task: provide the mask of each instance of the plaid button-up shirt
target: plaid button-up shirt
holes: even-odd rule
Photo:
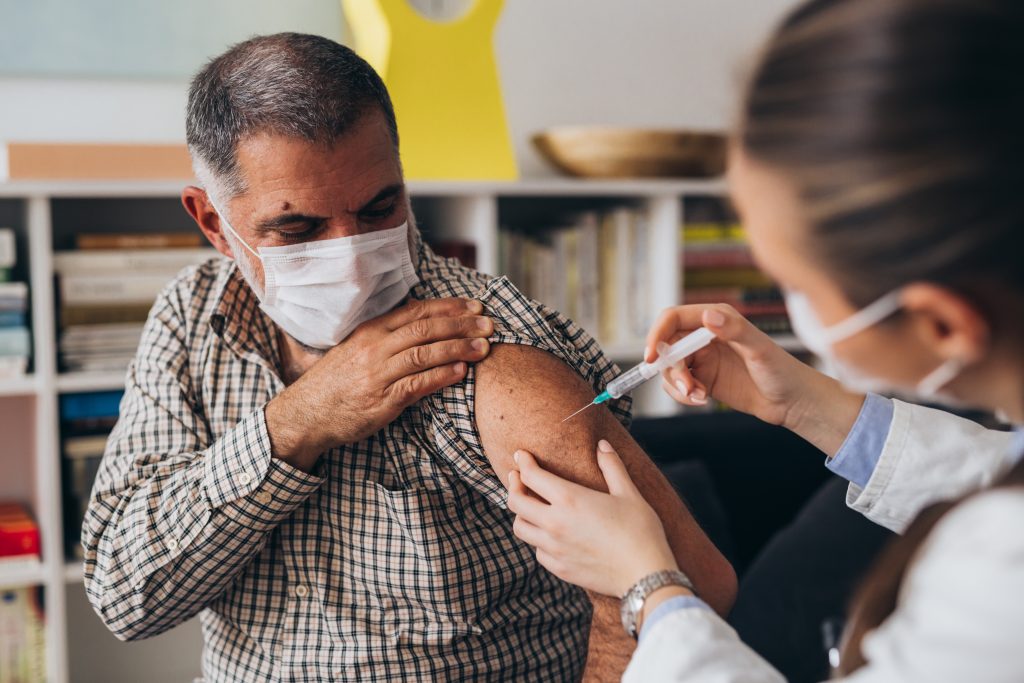
[[[580,677],[586,656],[590,609],[585,593],[554,578],[536,563],[532,549],[513,537],[503,489],[482,450],[474,419],[475,374],[410,406],[390,425],[364,441],[326,452],[312,474],[273,459],[262,407],[281,390],[277,333],[231,261],[219,258],[182,272],[157,299],[129,374],[118,423],[109,440],[83,529],[86,587],[90,600],[114,634],[128,639],[156,635],[199,613],[204,635],[203,673],[208,681],[434,680],[572,680]],[[529,345],[553,353],[599,388],[613,376],[613,367],[593,340],[566,318],[523,296],[504,278],[493,279],[434,255],[415,234],[412,242],[421,281],[412,292],[413,298],[475,297],[496,324],[492,342]],[[629,405],[623,402],[611,407],[628,422]]]

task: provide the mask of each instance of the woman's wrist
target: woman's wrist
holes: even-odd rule
[[[669,600],[676,597],[694,597],[695,595],[692,591],[685,587],[673,584],[664,586],[655,590],[646,598],[638,620],[637,629],[639,633],[647,619],[660,605]]]
[[[819,372],[811,370],[815,376],[798,399],[787,411],[783,426],[814,445],[829,457],[833,457],[839,450],[856,421],[864,402],[866,396],[848,391],[837,381]]]

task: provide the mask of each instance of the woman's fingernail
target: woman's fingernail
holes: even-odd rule
[[[517,451],[513,453],[513,459],[516,464],[518,464],[520,456],[520,451]]]
[[[707,395],[705,390],[702,388],[696,388],[689,396],[690,399],[696,402],[706,402]]]
[[[606,439],[600,439],[598,445],[598,450],[606,452],[615,452],[612,446]]]
[[[644,358],[645,360],[650,357],[652,353],[651,348],[650,346],[646,346],[644,350]]]
[[[725,324],[726,320],[724,315],[718,310],[711,309],[706,312],[705,317],[706,323],[713,326],[721,326]]]
[[[686,397],[689,392],[685,385],[680,379],[675,382],[675,386],[682,396]]]

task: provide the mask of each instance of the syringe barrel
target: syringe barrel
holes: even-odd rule
[[[614,398],[619,398],[625,394],[631,392],[643,384],[658,372],[657,368],[654,365],[642,362],[624,373],[607,384],[606,391]]]

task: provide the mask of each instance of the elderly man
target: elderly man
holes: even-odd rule
[[[110,438],[83,530],[87,594],[106,625],[123,640],[154,636],[199,613],[205,638],[204,675],[209,681],[372,679],[558,680],[619,678],[633,645],[619,626],[617,602],[588,597],[540,568],[529,547],[514,539],[503,484],[516,448],[529,448],[553,470],[593,487],[602,481],[593,456],[598,437],[612,438],[667,527],[674,552],[701,594],[720,611],[728,608],[735,590],[735,575],[627,432],[628,404],[592,410],[564,426],[558,420],[588,400],[614,370],[595,343],[570,321],[523,296],[504,278],[493,279],[433,255],[415,229],[399,160],[395,117],[385,87],[370,67],[345,47],[316,36],[281,34],[242,42],[208,64],[194,79],[188,99],[187,138],[201,184],[182,191],[184,207],[224,257],[185,271],[165,289],[152,309],[136,359],[129,370],[119,423]]]

